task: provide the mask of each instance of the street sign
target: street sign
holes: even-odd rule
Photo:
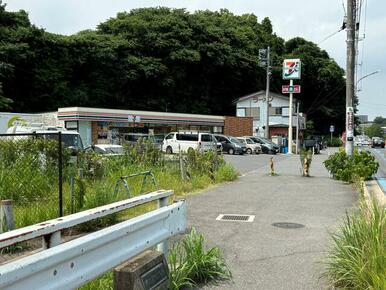
[[[335,129],[334,125],[331,125],[330,128],[330,133],[332,133],[336,130]]]
[[[347,107],[346,111],[347,113],[347,138],[353,138],[354,134],[354,108],[352,107]]]
[[[283,79],[287,80],[296,79],[300,79],[301,77],[301,63],[300,59],[285,59],[283,63]]]
[[[299,85],[292,85],[294,86],[287,85],[283,85],[282,88],[282,92],[283,94],[290,93],[300,93],[301,91],[301,86]]]

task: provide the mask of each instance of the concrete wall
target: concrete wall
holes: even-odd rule
[[[253,135],[253,118],[251,117],[235,117],[227,116],[225,117],[224,128],[224,133],[225,135],[238,136],[248,136]]]

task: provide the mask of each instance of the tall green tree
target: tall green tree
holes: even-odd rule
[[[273,62],[272,90],[280,94],[282,83],[280,67],[284,58],[302,58],[303,64],[302,93],[297,96],[302,102],[302,109],[313,122],[316,131],[327,132],[332,121],[338,131],[344,125],[344,98],[345,84],[342,70],[328,54],[313,43],[301,38],[295,38],[286,42],[274,33],[274,28],[269,18],[265,18],[260,22],[254,14],[235,15],[228,10],[188,12],[184,9],[154,8],[145,8],[119,13],[114,17],[98,25],[97,30],[86,30],[70,36],[51,34],[31,24],[25,11],[9,12],[0,3],[0,61],[6,65],[7,72],[0,75],[0,81],[3,85],[3,96],[14,101],[12,108],[16,111],[37,111],[54,110],[62,106],[89,106],[226,115],[234,115],[234,100],[242,96],[265,88],[265,69],[258,66],[258,49],[271,46]]]
[[[383,130],[379,124],[374,124],[364,129],[364,134],[371,138],[374,137],[384,137]]]

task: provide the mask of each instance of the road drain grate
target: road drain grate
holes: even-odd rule
[[[280,228],[291,229],[304,228],[305,226],[306,225],[296,223],[286,222],[276,222],[278,223],[273,223],[272,226],[278,227]]]
[[[225,221],[245,222],[253,222],[253,221],[255,217],[254,215],[248,215],[230,214],[220,214],[216,219],[216,220]]]

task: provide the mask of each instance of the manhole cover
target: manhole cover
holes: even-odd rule
[[[289,229],[304,228],[305,226],[306,225],[296,223],[284,222],[276,222],[278,223],[274,223],[271,225],[276,227]]]
[[[253,221],[255,217],[254,215],[247,215],[229,214],[220,214],[216,219],[216,220],[227,221],[247,222],[253,222]]]

